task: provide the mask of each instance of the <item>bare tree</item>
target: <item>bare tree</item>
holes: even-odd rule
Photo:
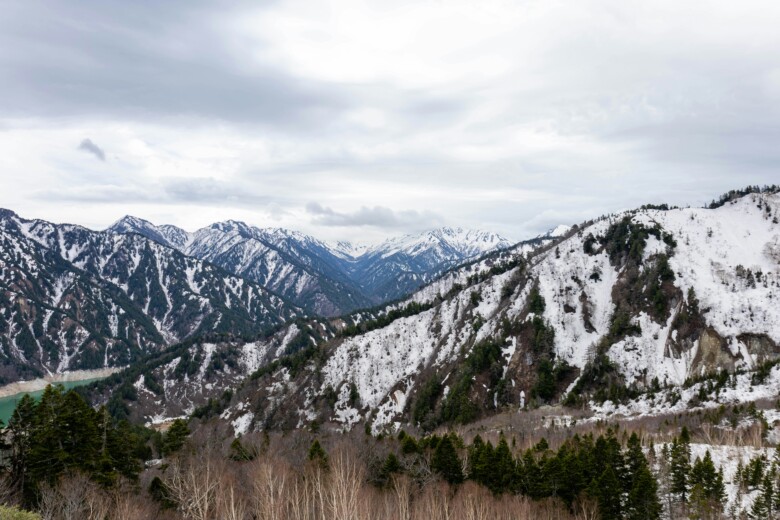
[[[5,476],[0,477],[0,505],[8,505],[12,506],[18,504],[18,495],[17,490],[9,477]]]
[[[238,487],[232,476],[226,474],[221,480],[218,490],[216,508],[216,517],[225,520],[244,520],[250,518],[249,512],[250,508],[245,498]]]
[[[581,495],[574,504],[575,518],[578,520],[596,520],[599,518],[598,505],[596,501],[590,498]]]
[[[345,448],[340,448],[331,459],[331,468],[329,474],[329,483],[327,496],[328,516],[342,520],[359,520],[358,511],[358,505],[359,491],[364,479],[364,469]]]
[[[413,520],[452,520],[452,513],[451,492],[448,485],[439,482],[431,482],[422,488],[422,492],[417,500],[413,503]]]
[[[108,518],[112,520],[145,520],[151,518],[159,518],[159,508],[147,498],[140,496],[129,489],[118,490],[114,493],[112,503],[112,510]]]
[[[166,484],[172,498],[178,505],[179,510],[186,519],[199,520],[211,520],[216,507],[216,500],[219,483],[217,464],[216,460],[209,453],[197,462],[193,457],[186,458],[180,457],[173,460],[170,465],[168,478]]]
[[[41,486],[39,509],[41,516],[44,520],[105,520],[111,508],[111,502],[106,494],[84,474],[78,473],[62,477],[53,487],[47,484]]]
[[[393,476],[392,483],[392,495],[395,506],[395,513],[394,518],[401,520],[411,520],[411,506],[410,502],[411,494],[411,482],[408,476],[402,475]]]
[[[249,472],[249,477],[252,481],[253,499],[253,509],[257,519],[268,520],[285,520],[288,516],[288,507],[291,497],[290,482],[293,478],[285,462],[274,460],[255,460]]]

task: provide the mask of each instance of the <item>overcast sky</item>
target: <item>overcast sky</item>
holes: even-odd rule
[[[730,188],[780,181],[780,1],[556,1],[294,0],[235,2],[94,0],[77,2],[13,0],[3,2],[0,18],[0,205],[26,216],[103,228],[126,213],[191,229],[233,217],[256,225],[294,228],[325,239],[368,240],[445,225],[489,229],[518,240],[552,227],[651,202],[699,205]]]

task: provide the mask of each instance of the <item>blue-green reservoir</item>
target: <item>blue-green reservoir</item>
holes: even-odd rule
[[[3,425],[7,425],[10,418],[15,408],[18,401],[26,394],[34,398],[36,401],[40,399],[44,391],[43,389],[38,391],[23,392],[9,396],[0,398],[0,418],[3,422]],[[83,386],[98,380],[103,379],[99,377],[95,378],[73,381],[54,382],[50,384],[61,385],[67,390],[80,386]]]

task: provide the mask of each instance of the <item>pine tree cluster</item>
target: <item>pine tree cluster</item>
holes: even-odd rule
[[[142,468],[141,461],[151,458],[151,449],[146,445],[149,437],[141,428],[132,426],[125,421],[115,421],[104,407],[94,411],[78,393],[72,390],[67,392],[60,386],[48,386],[38,403],[27,394],[19,401],[4,433],[5,448],[8,452],[9,464],[4,470],[8,479],[21,495],[24,503],[30,506],[37,504],[39,489],[42,484],[54,485],[61,476],[77,472],[86,474],[90,479],[106,487],[114,486],[121,477],[134,481]]]
[[[411,477],[419,473],[417,466],[430,460],[430,469],[450,484],[458,484],[467,479],[484,486],[496,495],[507,493],[522,495],[538,500],[556,498],[572,509],[583,500],[596,503],[602,519],[636,519],[651,520],[660,518],[662,508],[658,496],[658,484],[644,453],[638,436],[634,433],[628,438],[624,447],[613,429],[595,438],[592,434],[573,436],[556,450],[552,450],[544,438],[532,448],[517,453],[502,433],[496,446],[477,435],[469,446],[465,446],[462,439],[453,433],[439,437],[435,435],[417,439],[403,432],[399,435],[400,454],[390,453],[379,471],[378,482],[387,482],[391,473],[407,472]]]

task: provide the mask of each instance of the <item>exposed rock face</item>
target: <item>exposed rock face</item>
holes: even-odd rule
[[[748,353],[753,356],[757,363],[762,363],[768,361],[773,361],[780,358],[780,346],[766,334],[760,334],[746,333],[738,336],[738,341],[746,346]]]
[[[702,332],[698,344],[698,349],[692,363],[690,371],[692,375],[703,375],[713,373],[723,369],[733,371],[735,364],[736,358],[728,349],[724,340],[713,329],[709,328]]]
[[[365,417],[379,430],[398,421],[415,421],[415,410],[422,401],[440,417],[451,418],[453,409],[468,416],[475,410],[459,410],[452,399],[463,399],[481,413],[522,402],[552,402],[573,389],[608,400],[629,398],[621,386],[639,392],[652,388],[680,390],[687,379],[724,370],[753,371],[761,361],[780,358],[780,305],[780,268],[770,253],[780,233],[772,218],[780,211],[779,194],[751,194],[714,209],[647,209],[614,216],[578,227],[552,246],[522,253],[523,260],[507,270],[484,264],[472,266],[420,290],[409,301],[434,304],[416,315],[403,317],[383,327],[326,345],[317,364],[293,374],[281,371],[270,375],[242,397],[254,405],[265,426],[279,422],[292,427],[315,419],[350,425]],[[350,404],[343,396],[351,384],[361,396],[360,404]],[[286,408],[266,408],[263,401],[295,404]],[[744,392],[744,376],[730,392]],[[521,250],[510,250],[505,254],[519,258]],[[774,371],[761,384],[772,385]],[[533,303],[537,292],[545,304]]]

